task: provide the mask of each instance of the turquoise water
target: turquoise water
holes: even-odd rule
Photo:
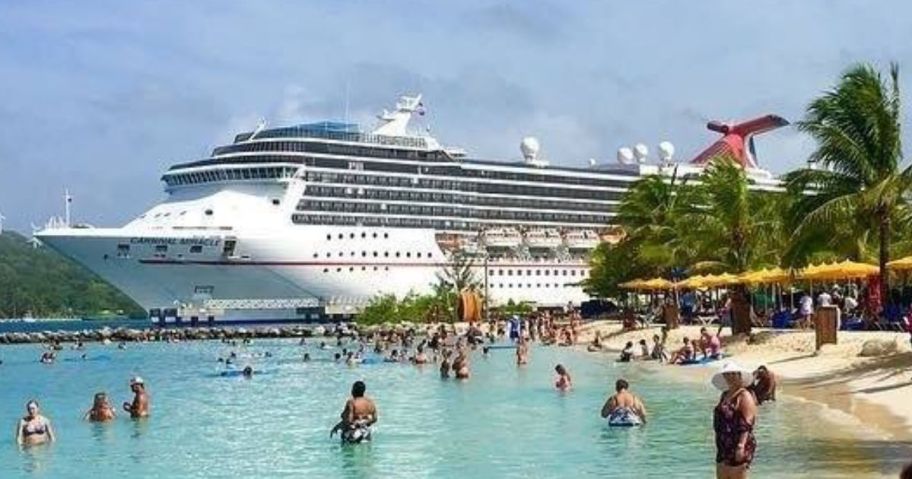
[[[436,478],[635,477],[711,478],[714,454],[710,420],[717,393],[705,386],[667,380],[667,371],[640,364],[617,365],[608,358],[559,348],[533,348],[531,364],[517,370],[510,350],[493,351],[487,359],[477,352],[472,359],[473,378],[466,382],[440,380],[435,367],[377,364],[351,368],[329,362],[301,363],[303,349],[291,340],[261,341],[245,349],[248,353],[272,352],[274,357],[252,361],[264,374],[250,380],[218,377],[216,358],[230,350],[218,342],[136,344],[125,350],[90,344],[88,361],[78,360],[78,351],[64,351],[55,365],[38,364],[38,346],[0,347],[0,431],[9,431],[10,437],[0,436],[0,478],[141,477],[432,477]],[[763,408],[758,432],[759,450],[754,468],[756,477],[864,477],[894,466],[858,444],[808,437],[810,428],[825,428],[812,406],[785,401]],[[347,396],[352,380],[365,379],[369,393],[378,403],[380,418],[372,444],[344,447],[327,436]],[[80,420],[95,391],[106,390],[117,405],[130,398],[127,381],[135,373],[145,377],[153,402],[153,417],[139,423],[120,417],[109,425],[93,425]],[[615,379],[623,374],[646,400],[652,416],[647,427],[632,430],[608,429],[597,414]],[[27,399],[37,397],[60,437],[56,444],[19,451],[10,435]],[[559,361],[572,373],[576,389],[564,395],[553,390],[552,368]],[[335,350],[323,351],[307,348],[315,359],[328,358]]]

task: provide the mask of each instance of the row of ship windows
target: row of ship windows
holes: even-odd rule
[[[560,188],[553,185],[521,185],[505,183],[480,183],[422,178],[418,176],[409,177],[369,175],[363,174],[308,171],[305,175],[305,179],[311,183],[335,183],[406,187],[497,194],[546,197],[562,197],[588,199],[613,200],[619,200],[624,193],[611,191],[595,191],[587,189]]]
[[[412,252],[407,252],[403,253],[398,251],[391,253],[387,251],[382,252],[374,251],[369,255],[375,258],[380,257],[388,258],[392,256],[396,258],[404,257],[407,258],[412,258]],[[417,258],[432,258],[432,253],[428,252],[423,256],[422,252],[417,252],[413,255]],[[366,258],[369,254],[367,251],[361,251],[360,256]],[[345,253],[340,250],[337,254],[338,257],[346,257]],[[327,258],[332,258],[332,253],[327,251],[324,256]],[[357,256],[355,251],[350,251],[348,256],[353,257]],[[319,258],[319,253],[313,253],[313,258]]]
[[[354,131],[335,131],[312,125],[296,125],[296,126],[277,128],[264,130],[256,134],[256,139],[285,138],[316,138],[363,143],[371,143],[375,144],[426,148],[427,144],[426,139],[419,137],[408,137],[368,134]],[[248,140],[254,133],[253,132],[236,135],[235,143]]]
[[[575,222],[596,223],[606,223],[608,213],[590,214],[568,213],[546,213],[534,211],[518,211],[498,209],[471,209],[443,206],[407,205],[360,202],[349,202],[306,200],[300,200],[297,206],[297,211],[324,211],[337,212],[427,216],[514,220],[543,221],[577,223]]]
[[[309,166],[324,168],[344,169],[411,174],[426,174],[467,178],[482,178],[509,181],[521,181],[625,188],[629,186],[629,182],[617,179],[578,175],[556,175],[548,174],[535,167],[526,167],[529,171],[506,171],[470,168],[465,168],[461,165],[452,164],[444,165],[423,163],[419,164],[410,164],[379,162],[370,161],[369,158],[393,158],[409,160],[447,160],[451,159],[443,152],[420,152],[401,150],[381,149],[342,145],[312,144],[297,142],[284,142],[268,143],[258,142],[244,145],[232,145],[216,149],[214,154],[273,152],[280,153],[284,151],[299,152],[324,153],[367,158],[318,158],[306,157],[302,160]],[[276,157],[283,161],[301,161],[300,156],[280,155],[257,155],[257,162],[259,156]],[[504,164],[491,163],[491,165],[504,166]]]
[[[186,185],[222,181],[250,180],[288,178],[292,177],[296,171],[295,167],[264,167],[260,168],[246,168],[224,169],[205,171],[193,173],[169,174],[164,176],[164,180],[168,186]]]
[[[355,239],[356,235],[353,231],[347,235],[349,239]],[[360,232],[360,238],[365,239],[368,237],[367,232]],[[343,233],[338,233],[337,237],[340,241],[346,237]],[[384,239],[389,239],[389,233],[385,232],[381,234]],[[327,241],[331,241],[333,238],[333,234],[327,234],[326,237]],[[372,238],[377,239],[378,237],[378,232],[372,232]]]
[[[577,272],[582,277],[586,275],[586,270],[570,270],[564,269],[562,270],[553,270],[553,276],[577,276]],[[540,275],[548,276],[552,274],[552,270],[548,270],[534,269],[536,270],[527,269],[524,274],[527,276],[542,276]],[[505,270],[503,269],[492,270],[488,273],[492,276],[514,276],[514,270],[510,269]],[[515,272],[516,276],[523,276],[524,271],[520,269],[516,269]]]
[[[417,216],[410,218],[404,218],[385,216],[356,216],[340,215],[292,214],[292,221],[296,224],[319,225],[379,227],[414,228],[431,228],[441,230],[467,230],[478,231],[490,227],[492,224],[473,221],[445,220]],[[607,224],[603,221],[597,221],[592,223],[598,225]]]
[[[615,206],[609,204],[544,200],[540,200],[535,197],[529,198],[505,197],[489,197],[470,195],[461,195],[443,192],[391,190],[368,188],[325,186],[308,186],[306,194],[312,196],[348,198],[371,199],[401,201],[412,201],[437,202],[505,207],[531,207],[543,209],[561,209],[599,211],[611,212]]]

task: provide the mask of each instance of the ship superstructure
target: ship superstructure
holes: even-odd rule
[[[409,131],[409,119],[422,109],[421,96],[402,97],[393,111],[380,114],[378,126],[368,133],[350,123],[322,122],[275,128],[263,126],[236,136],[233,143],[215,148],[208,158],[174,165],[162,177],[168,198],[120,228],[49,228],[37,234],[42,241],[95,271],[141,304],[154,320],[199,323],[215,321],[296,321],[336,314],[353,314],[377,293],[427,292],[456,255],[469,258],[492,303],[529,301],[542,306],[578,304],[588,298],[579,284],[588,277],[587,256],[600,241],[618,239],[611,222],[617,206],[630,184],[647,174],[700,173],[702,165],[672,164],[668,146],[662,149],[662,164],[644,164],[646,153],[640,148],[619,152],[619,162],[579,168],[550,166],[542,157],[537,140],[527,137],[521,144],[522,159],[511,163],[473,159],[463,149],[444,147],[431,136]],[[766,171],[748,169],[758,187],[776,188],[777,182]]]

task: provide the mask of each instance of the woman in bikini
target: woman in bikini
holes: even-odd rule
[[[21,419],[17,428],[16,441],[20,446],[30,446],[42,444],[55,441],[55,436],[50,421],[40,413],[40,408],[36,400],[30,400],[26,405],[27,414]]]
[[[555,365],[555,371],[557,375],[555,386],[559,391],[564,392],[569,391],[572,387],[572,380],[567,370],[562,364]]]
[[[753,433],[757,414],[757,405],[753,395],[746,387],[751,382],[752,376],[751,372],[732,363],[727,363],[712,379],[712,385],[723,391],[713,413],[713,426],[715,434],[716,454],[716,479],[743,479],[748,477],[749,468],[757,448],[756,440]]]

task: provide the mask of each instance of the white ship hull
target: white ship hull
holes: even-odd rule
[[[162,235],[160,231],[130,229],[49,229],[40,235],[42,242],[79,262],[127,294],[159,320],[201,323],[231,321],[300,321],[313,319],[322,314],[339,315],[353,314],[377,294],[390,293],[401,297],[411,292],[428,293],[446,266],[445,255],[434,241],[434,230],[290,225],[282,230],[265,233],[214,234],[209,230],[184,230],[177,234]],[[578,304],[588,298],[577,283],[588,275],[585,262],[555,262],[499,260],[488,264],[487,285],[491,304],[528,301],[541,306],[561,306],[570,303]],[[229,258],[222,254],[227,239],[236,241],[236,253]],[[485,266],[479,262],[475,269],[477,279],[484,284]],[[130,244],[129,254],[118,257],[118,245]],[[169,244],[167,253],[156,252],[156,245]],[[202,246],[199,253],[188,252],[192,245]]]

